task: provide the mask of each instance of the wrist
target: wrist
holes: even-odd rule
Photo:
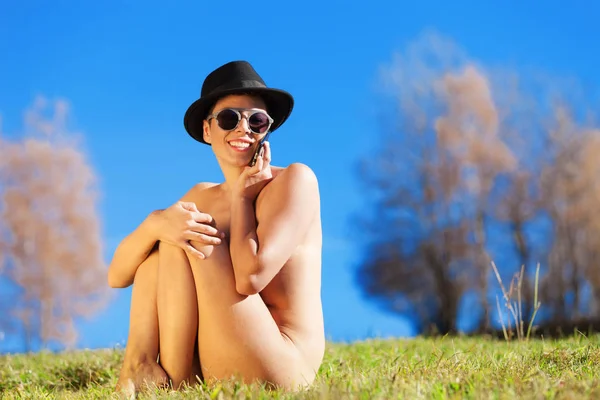
[[[235,203],[241,203],[254,202],[256,196],[242,191],[233,191],[232,194],[232,202]]]

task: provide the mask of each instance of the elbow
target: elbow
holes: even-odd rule
[[[119,288],[122,286],[118,279],[109,271],[108,276],[108,286],[111,288]]]
[[[257,274],[249,274],[236,280],[236,291],[241,295],[248,296],[260,293],[264,289],[264,285],[262,284],[260,276]]]
[[[244,272],[237,273],[235,277],[236,290],[240,295],[248,296],[260,293],[266,285],[264,279],[260,262],[259,257],[255,257],[253,261],[252,265],[247,265]]]
[[[108,283],[109,287],[114,288],[125,288],[129,286],[130,285],[114,273],[115,272],[109,268],[108,275]]]

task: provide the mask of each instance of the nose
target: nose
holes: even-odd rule
[[[245,113],[241,113],[241,119],[239,123],[237,128],[242,131],[248,133],[250,132],[249,123],[249,117]]]

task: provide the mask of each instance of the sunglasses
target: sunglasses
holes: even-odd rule
[[[238,125],[243,117],[240,111],[241,109],[226,108],[216,113],[212,114],[207,117],[208,122],[212,117],[216,120],[219,127],[224,130],[228,131],[236,129]],[[255,110],[257,111],[251,111],[247,118],[250,130],[255,134],[262,134],[267,132],[273,122],[273,119],[263,111]]]

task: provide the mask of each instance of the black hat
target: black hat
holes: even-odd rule
[[[259,95],[265,102],[267,111],[274,121],[270,129],[274,131],[284,123],[290,115],[294,105],[294,100],[291,94],[283,90],[272,88],[268,88],[263,80],[249,63],[245,61],[232,61],[216,69],[207,76],[202,86],[201,97],[189,106],[184,117],[184,127],[189,134],[199,142],[207,144],[203,138],[203,122],[211,108],[219,99],[226,95],[242,93]]]

